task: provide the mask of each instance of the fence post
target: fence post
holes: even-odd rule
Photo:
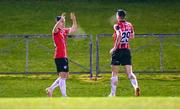
[[[164,70],[164,63],[163,58],[164,60],[163,55],[163,35],[159,35],[160,43],[160,72],[163,72]]]
[[[25,69],[25,73],[28,74],[28,62],[29,58],[28,60],[29,54],[29,38],[28,40],[29,36],[25,36],[25,40],[26,50],[26,60]]]
[[[96,79],[98,77],[99,71],[99,35],[97,33],[96,40]]]
[[[92,49],[93,51],[92,44],[93,46],[92,41],[92,35],[90,35],[90,45],[89,43],[90,47],[90,80],[93,76],[93,65],[92,67],[93,63],[93,58],[92,60],[93,56],[93,52]]]

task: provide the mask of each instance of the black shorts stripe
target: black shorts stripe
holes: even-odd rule
[[[66,58],[56,58],[55,61],[56,66],[58,74],[60,72],[69,72],[68,59]]]
[[[131,53],[129,49],[118,49],[114,51],[112,55],[111,65],[124,65],[122,66],[127,65],[131,65]]]

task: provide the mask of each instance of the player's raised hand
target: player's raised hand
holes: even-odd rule
[[[75,14],[71,12],[70,14],[70,18],[71,18],[73,25],[72,23],[72,27],[71,27],[69,32],[72,33],[70,32],[75,32],[77,29],[77,23]]]
[[[75,14],[72,12],[70,14],[70,18],[73,20],[77,19],[76,18]]]
[[[61,15],[61,17],[65,17],[66,13],[64,11]]]

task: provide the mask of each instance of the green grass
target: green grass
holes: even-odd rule
[[[180,13],[179,15],[180,7],[179,8],[180,2],[177,0],[170,0],[172,1],[164,0],[144,1],[142,0],[136,1],[130,0],[126,1],[124,0],[120,1],[116,0],[111,1],[105,0],[100,0],[96,1],[90,0],[78,0],[74,1],[66,0],[53,0],[55,1],[47,0],[42,1],[40,0],[33,0],[27,1],[21,0],[17,1],[11,0],[7,1],[3,0],[0,3],[1,7],[0,8],[1,11],[0,16],[1,16],[0,21],[1,21],[0,34],[42,34],[42,33],[46,34],[50,34],[54,23],[54,17],[58,15],[61,12],[76,12],[78,24],[81,28],[78,33],[82,33],[93,34],[93,35],[101,33],[113,33],[112,26],[114,22],[111,19],[115,12],[119,8],[123,8],[127,10],[128,14],[127,19],[133,23],[135,28],[136,33],[180,33],[179,25],[179,21]],[[70,22],[69,17],[67,17],[67,21]],[[71,23],[67,23],[68,26]]]
[[[83,74],[75,75],[70,75],[70,77],[67,81],[67,93],[70,98],[59,98],[61,95],[58,87],[55,91],[53,95],[56,98],[48,99],[44,90],[48,86],[50,86],[57,76],[53,74],[37,75],[20,75],[0,74],[0,108],[54,108],[64,108],[62,109],[80,108],[84,109],[93,108],[97,109],[100,108],[104,109],[133,108],[139,109],[140,108],[158,108],[162,109],[167,108],[180,108],[179,104],[180,102],[180,74],[137,74],[138,81],[142,92],[142,96],[137,98],[133,96],[133,89],[126,75],[122,74],[119,75],[120,78],[116,98],[106,98],[110,91],[110,74],[100,74],[98,81],[90,80],[88,75]],[[76,14],[79,28],[77,34],[92,34],[95,40],[95,35],[102,33],[113,33],[114,15],[116,9],[121,8],[126,9],[128,13],[127,20],[133,23],[136,33],[180,33],[180,26],[179,22],[180,14],[180,4],[179,0],[145,0],[120,0],[95,0],[78,0],[74,1],[70,0],[28,0],[1,0],[0,3],[0,20],[1,24],[0,29],[0,34],[51,34],[51,31],[54,25],[54,18],[61,12],[75,12]],[[133,64],[134,70],[159,70],[159,40],[154,38],[137,38],[130,43],[133,51]],[[25,40],[20,38],[16,39],[0,39],[0,72],[23,72],[25,69]],[[29,71],[35,71],[39,72],[46,71],[56,71],[53,59],[53,53],[54,49],[52,39],[38,39],[30,39],[29,52]],[[165,70],[178,70],[180,66],[180,60],[178,56],[179,46],[179,38],[175,37],[164,38],[164,65]],[[87,40],[69,39],[68,44],[69,58],[85,66],[89,66],[88,42]],[[101,47],[100,52],[100,70],[110,70],[110,56],[108,52],[112,46],[112,39],[101,39],[100,43]],[[87,71],[78,67],[71,63],[70,64],[70,71]],[[143,46],[147,44],[152,46],[138,50],[139,46]],[[95,41],[94,44],[93,62],[95,67]],[[70,26],[71,21],[67,15],[67,26]]]
[[[180,74],[137,74],[137,76],[141,90],[142,95],[139,97],[134,97],[133,88],[130,84],[129,80],[128,80],[126,75],[122,74],[119,75],[119,84],[117,90],[117,97],[107,97],[110,91],[110,86],[109,82],[110,74],[101,74],[97,81],[88,79],[88,75],[70,75],[70,77],[67,81],[67,93],[69,97],[65,98],[62,98],[60,93],[59,88],[55,90],[53,94],[53,98],[47,98],[46,94],[44,90],[48,86],[56,79],[56,75],[22,75],[21,74],[17,75],[2,75],[1,73],[0,78],[0,108],[3,109],[53,109],[57,108],[62,109],[121,109],[166,109],[179,109],[180,107],[179,103],[180,103]]]
[[[179,102],[180,104],[180,98],[174,97],[137,97],[139,98],[131,97],[122,97],[108,98],[90,97],[92,98],[86,97],[83,98],[79,97],[77,98],[2,98],[0,101],[0,108],[3,109],[179,109],[180,107]]]
[[[55,1],[47,0],[32,0],[28,1],[20,0],[16,1],[12,0],[7,1],[5,0],[0,0],[0,11],[1,9],[0,18],[1,25],[0,28],[0,34],[51,34],[51,31],[54,25],[54,17],[58,15],[61,12],[67,12],[68,14],[72,11],[76,13],[79,27],[77,34],[92,34],[95,41],[95,35],[102,33],[113,33],[112,27],[115,22],[114,18],[115,10],[119,8],[125,8],[128,12],[127,20],[133,23],[136,33],[180,33],[179,25],[179,21],[180,15],[178,12],[180,11],[180,2],[177,0],[156,0],[152,1],[148,0],[145,1],[141,0],[136,1],[130,0],[120,0],[122,1],[115,0],[111,1],[105,0],[100,0],[96,1],[90,0],[78,0],[74,1],[66,0],[53,0]],[[20,38],[18,39],[0,39],[0,72],[25,72],[25,40]],[[52,39],[44,39],[39,38],[35,39],[31,39],[29,42],[29,66],[28,70],[31,72],[38,72],[51,71],[56,72],[55,67],[53,59],[54,48]],[[152,45],[150,47],[146,48],[133,52],[133,64],[134,70],[139,71],[145,70],[152,71],[159,71],[160,67],[159,58],[159,40],[154,38],[135,38],[131,43],[131,47],[135,50],[139,47],[148,44]],[[180,64],[179,65],[180,60],[178,56],[179,46],[179,38],[165,38],[164,43],[164,70],[179,70]],[[69,39],[68,44],[69,58],[74,61],[88,68],[89,66],[89,50],[88,46],[89,44],[88,40],[75,40]],[[101,39],[100,56],[100,70],[110,70],[110,58],[109,51],[112,46],[112,39],[105,40]],[[85,70],[77,66],[70,62],[70,71],[81,71],[86,72],[89,70]],[[95,42],[93,42],[93,65],[95,71]],[[67,14],[67,26],[70,26],[71,22]],[[172,43],[173,45],[169,44]]]
[[[32,97],[46,97],[45,88],[51,85],[55,79],[56,79],[57,75],[52,75],[48,74],[42,75],[20,75],[22,74],[16,75],[9,75],[5,74],[7,75],[0,75],[0,94],[1,92],[0,97]],[[145,97],[179,97],[180,95],[180,75],[178,74],[137,74],[138,81],[142,91],[142,96]],[[109,74],[101,74],[101,78],[100,76],[97,81],[91,80],[89,79],[89,75],[81,74],[80,75],[74,74],[75,75],[70,75],[70,77],[67,81],[67,93],[69,97],[106,97],[109,95],[110,91],[110,79],[111,75]],[[134,92],[133,88],[130,83],[130,82],[125,74],[120,74],[119,77],[119,84],[117,90],[117,96],[120,97],[130,97],[134,96]],[[59,89],[60,88],[56,88],[54,92],[54,97],[60,97],[61,95]]]

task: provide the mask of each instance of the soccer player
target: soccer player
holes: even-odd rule
[[[72,27],[69,28],[65,28],[65,14],[64,12],[61,16],[57,16],[56,19],[56,23],[52,31],[52,35],[54,42],[55,48],[55,52],[54,57],[57,70],[59,76],[50,87],[46,88],[47,93],[49,97],[52,97],[52,94],[54,89],[59,86],[62,94],[62,96],[66,97],[67,96],[66,91],[66,79],[68,78],[69,72],[68,60],[67,49],[66,41],[67,37],[68,34],[76,31],[77,30],[77,26],[76,17],[74,13],[71,13],[70,15],[72,22]]]
[[[116,96],[116,87],[118,83],[118,73],[119,69],[118,66],[121,65],[125,67],[125,71],[128,76],[129,80],[130,78],[131,83],[134,88],[135,94],[135,96],[139,96],[140,94],[140,89],[139,89],[137,80],[135,75],[132,71],[131,56],[129,41],[129,40],[134,38],[134,32],[133,27],[131,23],[126,21],[125,19],[126,13],[126,11],[122,9],[119,9],[116,14],[117,23],[114,26],[114,35],[113,33],[114,40],[114,47],[110,50],[110,54],[112,55],[111,65],[112,69],[111,86],[111,92],[109,96]]]

